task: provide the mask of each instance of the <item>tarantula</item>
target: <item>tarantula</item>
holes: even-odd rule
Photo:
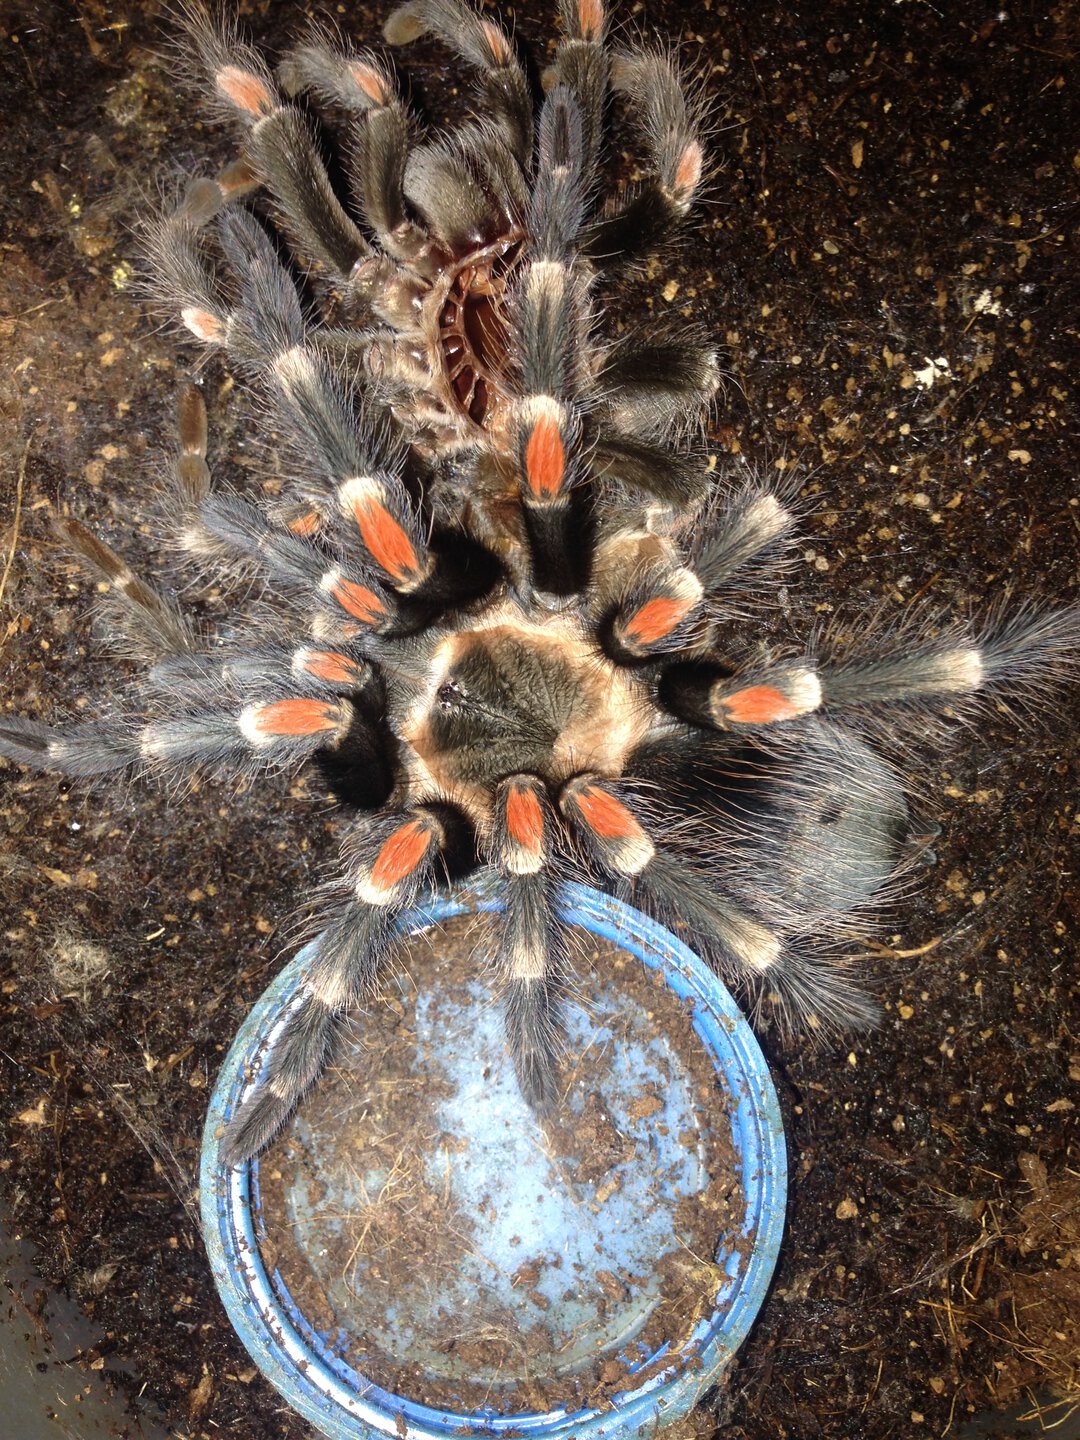
[[[797,520],[790,493],[758,483],[713,483],[700,438],[720,378],[714,350],[697,335],[671,331],[619,340],[599,290],[663,242],[688,212],[703,182],[705,107],[665,49],[609,46],[603,0],[559,0],[563,26],[540,103],[504,29],[463,0],[410,0],[392,12],[383,34],[393,46],[431,32],[476,72],[481,114],[447,136],[420,141],[384,60],[316,29],[272,72],[260,56],[194,7],[185,28],[216,104],[245,130],[245,156],[215,179],[193,180],[176,209],[147,227],[155,290],[190,333],[245,375],[293,452],[281,496],[257,501],[211,490],[205,410],[197,388],[184,391],[171,505],[180,547],[196,565],[259,571],[265,587],[237,625],[209,635],[83,527],[69,521],[66,537],[112,587],[111,619],[149,671],[129,714],[57,730],[11,717],[0,724],[0,754],[18,762],[83,777],[132,767],[167,777],[194,767],[245,776],[315,760],[351,814],[342,848],[343,896],[329,915],[302,992],[259,1085],[230,1125],[223,1154],[239,1164],[268,1144],[324,1065],[338,1015],[369,994],[401,913],[426,886],[484,863],[497,873],[505,906],[497,957],[510,1051],[523,1095],[539,1111],[551,1104],[566,955],[553,895],[558,876],[575,866],[685,929],[704,954],[752,1000],[812,1027],[863,1024],[874,1015],[838,942],[852,913],[889,889],[919,847],[900,777],[861,732],[918,732],[929,714],[1003,682],[1040,691],[1080,642],[1077,610],[989,623],[978,636],[925,622],[829,656],[825,640],[786,652],[749,623],[751,591],[776,579]],[[644,144],[647,177],[605,201],[598,182],[613,91]],[[304,97],[347,116],[346,165],[359,222],[337,196]]]

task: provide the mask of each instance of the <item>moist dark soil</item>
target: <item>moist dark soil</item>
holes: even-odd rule
[[[649,1203],[672,1213],[673,1225],[644,1274],[605,1268],[592,1250],[537,1249],[535,1236],[517,1234],[510,1308],[482,1321],[441,1300],[478,1248],[493,1265],[479,1233],[496,1223],[498,1201],[484,1194],[470,1210],[449,1177],[450,1149],[468,1142],[443,1130],[439,1107],[455,1090],[430,1038],[454,1031],[454,1006],[498,944],[492,919],[465,915],[435,927],[400,947],[394,964],[400,981],[379,1004],[355,1018],[334,1070],[301,1106],[297,1118],[259,1164],[261,1255],[305,1318],[325,1337],[354,1328],[371,1301],[381,1310],[388,1298],[407,1318],[414,1345],[434,1355],[429,1366],[404,1365],[361,1327],[337,1351],[366,1379],[408,1400],[455,1411],[606,1408],[616,1393],[645,1383],[656,1370],[696,1360],[688,1338],[726,1281],[714,1257],[749,1247],[741,1232],[746,1206],[730,1136],[731,1101],[693,1027],[691,1012],[654,972],[624,950],[606,943],[580,957],[568,979],[575,1002],[589,1010],[595,996],[616,993],[614,1028],[604,1005],[604,1042],[565,1048],[558,1071],[558,1105],[534,1129],[545,1160],[544,1199],[561,1193],[581,1215],[598,1217],[591,1243],[606,1256],[611,1227],[625,1223],[625,1207],[611,1213],[628,1171],[647,1171]],[[658,1277],[653,1308],[622,1350],[606,1347],[570,1368],[564,1359],[584,1314],[627,1313],[627,1302]],[[629,1042],[643,1048],[657,1034],[671,1048],[657,1057],[660,1070],[619,1095],[622,1129],[603,1095],[614,1051]],[[682,1163],[658,1161],[657,1146],[670,1131],[663,1095],[676,1087],[693,1097],[694,1123],[676,1138],[679,1150],[703,1165],[707,1181],[682,1194]],[[376,1178],[335,1233],[328,1233],[340,1210],[343,1187],[368,1168]],[[313,1205],[302,1238],[290,1215],[288,1196],[299,1175]],[[342,1278],[351,1309],[341,1314],[322,1277]],[[474,1066],[480,1078],[504,1059],[477,1053]],[[418,986],[427,995],[427,1026],[417,1023]],[[467,1378],[519,1374],[513,1385]],[[551,1304],[553,1298],[574,1299],[572,1313]],[[522,1197],[502,1192],[516,1214]]]
[[[717,119],[709,199],[675,251],[640,275],[635,313],[678,316],[718,337],[727,381],[711,428],[719,466],[802,477],[806,540],[775,594],[776,634],[800,634],[833,615],[902,617],[911,605],[984,613],[1009,593],[1045,604],[1076,599],[1080,549],[1077,425],[1077,7],[1067,4],[726,3],[658,0],[621,18],[676,41],[703,72]],[[1078,1025],[1075,695],[1035,703],[1032,724],[1000,710],[960,733],[945,759],[912,765],[924,815],[943,829],[919,888],[865,935],[882,1024],[836,1048],[763,1035],[785,1109],[792,1168],[789,1226],[775,1284],[728,1388],[712,1409],[735,1440],[948,1437],[984,1409],[1068,1413],[1054,1398],[1076,1393]],[[43,1281],[71,1291],[104,1336],[74,1361],[161,1406],[176,1437],[295,1440],[309,1432],[253,1369],[218,1302],[198,1235],[195,1178],[207,1092],[241,1018],[290,949],[290,917],[309,900],[333,853],[334,824],[315,783],[271,781],[248,787],[73,784],[8,768],[0,775],[3,1121],[0,1189],[16,1228],[37,1247]],[[157,331],[133,295],[133,218],[178,171],[227,162],[231,146],[154,55],[165,29],[158,4],[24,1],[0,8],[0,315],[0,638],[5,706],[30,717],[91,716],[110,702],[126,667],[92,643],[86,580],[51,538],[56,515],[77,514],[152,575],[161,570],[145,499],[172,438],[176,385],[195,363],[192,349]],[[225,484],[275,483],[274,445],[221,368],[204,369],[216,474]],[[410,59],[417,103],[437,117],[456,103],[457,72],[426,44]],[[278,44],[306,7],[281,3],[240,6],[258,39]],[[551,4],[530,0],[513,11],[518,32],[536,48],[551,33]],[[339,18],[360,41],[377,34],[377,13],[360,3]],[[917,723],[899,716],[898,741],[917,741]],[[199,604],[220,618],[225,602],[210,589]]]

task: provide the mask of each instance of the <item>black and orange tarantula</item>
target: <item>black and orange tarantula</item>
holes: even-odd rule
[[[746,994],[811,1027],[865,1023],[874,1008],[853,984],[839,943],[851,914],[889,888],[918,848],[899,776],[860,733],[925,729],[926,714],[1003,682],[1038,694],[1080,642],[1077,611],[993,622],[977,636],[927,623],[835,655],[777,651],[746,620],[753,590],[776,576],[795,523],[789,494],[762,485],[715,483],[697,441],[719,380],[713,349],[685,332],[620,339],[599,289],[664,240],[689,211],[704,176],[703,108],[664,49],[608,47],[603,0],[560,0],[563,28],[540,103],[505,31],[464,0],[407,0],[385,24],[391,45],[432,33],[476,71],[481,114],[447,136],[420,142],[383,60],[315,31],[272,74],[261,57],[194,8],[186,26],[217,104],[246,130],[245,157],[214,180],[193,181],[177,210],[148,227],[156,291],[198,340],[220,350],[257,390],[294,455],[291,477],[273,502],[211,491],[201,395],[185,391],[172,501],[181,546],[197,563],[259,570],[266,584],[243,624],[209,636],[77,523],[66,535],[112,587],[114,618],[150,670],[129,716],[56,730],[9,718],[0,727],[0,755],[74,776],[134,768],[168,776],[195,766],[243,776],[314,760],[354,813],[342,849],[347,894],[329,917],[304,987],[262,1083],[232,1122],[224,1153],[237,1164],[267,1144],[324,1065],[338,1015],[370,991],[401,911],[438,877],[486,864],[498,874],[505,907],[498,958],[510,1050],[524,1096],[539,1110],[551,1104],[564,947],[553,895],[556,877],[575,865],[686,931],[705,955]],[[597,185],[613,91],[644,143],[647,177],[605,201]],[[349,117],[345,161],[360,220],[349,214],[332,184],[302,96]],[[306,268],[303,301],[278,232]],[[249,194],[272,215],[274,229],[242,202]]]

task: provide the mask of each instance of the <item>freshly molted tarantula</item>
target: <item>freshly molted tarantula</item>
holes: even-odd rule
[[[1080,612],[997,619],[977,634],[918,620],[887,639],[779,650],[750,622],[752,593],[776,580],[796,519],[788,491],[714,481],[702,447],[703,417],[719,385],[716,355],[693,333],[615,336],[617,278],[665,240],[687,214],[703,181],[705,108],[663,48],[609,48],[602,0],[560,0],[563,30],[539,100],[507,34],[464,0],[407,0],[384,26],[391,46],[432,33],[475,71],[480,114],[448,135],[420,140],[383,59],[313,31],[276,70],[196,7],[186,11],[187,32],[216,103],[245,133],[244,157],[216,178],[192,181],[177,209],[147,227],[156,293],[202,344],[218,348],[258,393],[293,452],[290,477],[273,501],[211,490],[204,405],[196,388],[184,391],[171,502],[179,544],[194,563],[245,575],[247,616],[209,635],[76,522],[66,536],[111,587],[111,621],[149,670],[126,716],[56,730],[15,718],[0,723],[0,754],[21,763],[84,777],[131,767],[168,777],[194,766],[239,776],[316,761],[351,815],[341,853],[347,894],[328,918],[303,990],[261,1083],[229,1127],[224,1155],[239,1164],[269,1142],[324,1065],[338,1016],[370,992],[402,911],[435,880],[484,864],[498,872],[505,908],[497,957],[510,1051],[523,1094],[540,1111],[552,1103],[565,949],[553,896],[558,875],[582,870],[681,928],[728,980],[786,1021],[837,1028],[869,1021],[874,1008],[852,983],[841,942],[853,913],[887,891],[920,848],[899,776],[864,736],[920,733],[929,714],[1001,685],[1039,695],[1080,644]],[[609,109],[618,101],[641,137],[647,177],[605,200],[599,186]],[[303,95],[347,118],[344,157],[356,219],[333,186]],[[252,602],[251,572],[266,582]]]

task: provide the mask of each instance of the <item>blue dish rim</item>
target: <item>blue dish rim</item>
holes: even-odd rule
[[[277,1038],[313,947],[308,945],[277,975],[241,1026],[219,1074],[204,1127],[200,1179],[202,1226],[216,1284],[229,1317],[255,1364],[296,1410],[333,1440],[365,1440],[384,1434],[400,1438],[403,1426],[417,1440],[445,1440],[465,1433],[546,1437],[572,1433],[576,1440],[605,1440],[686,1415],[705,1388],[717,1380],[744,1340],[768,1290],[783,1234],[786,1198],[786,1150],[776,1094],[757,1041],[726,987],[703,961],[669,931],[617,898],[583,885],[566,882],[559,891],[560,918],[626,950],[662,973],[674,993],[692,1004],[695,1029],[711,1053],[735,1102],[731,1128],[741,1154],[746,1213],[743,1234],[755,1236],[742,1273],[731,1278],[735,1293],[725,1295],[720,1309],[701,1320],[680,1352],[681,1365],[654,1372],[641,1387],[617,1397],[613,1409],[501,1414],[492,1412],[456,1413],[435,1409],[386,1392],[311,1346],[281,1301],[262,1263],[251,1207],[258,1163],[226,1171],[218,1158],[223,1125],[260,1078],[246,1079],[251,1060]],[[484,881],[467,889],[433,894],[400,917],[397,928],[403,938],[463,913],[500,911],[498,894]]]

